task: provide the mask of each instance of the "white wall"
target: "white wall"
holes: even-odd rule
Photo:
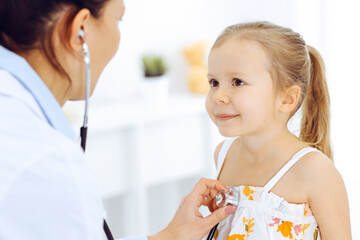
[[[332,0],[329,4],[327,16],[328,24],[327,32],[328,32],[327,38],[329,56],[328,63],[328,71],[330,88],[332,100],[332,137],[334,148],[335,160],[335,164],[341,173],[346,184],[350,201],[350,206],[352,222],[352,228],[354,239],[360,239],[360,195],[359,191],[360,179],[360,157],[359,153],[360,139],[360,100],[359,96],[360,82],[359,67],[360,69],[360,48],[359,44],[360,36],[358,24],[360,21],[359,11],[360,5],[358,1],[345,0],[340,2]]]
[[[294,1],[280,0],[269,1],[261,0],[252,1],[238,0],[228,0],[224,1],[214,0],[184,0],[180,1],[158,0],[125,0],[126,8],[124,19],[120,24],[121,38],[120,48],[115,56],[103,73],[93,97],[93,101],[102,102],[111,99],[123,99],[138,93],[139,83],[141,79],[141,66],[140,61],[142,53],[160,53],[168,60],[170,65],[171,87],[172,92],[186,91],[186,63],[181,52],[185,45],[204,40],[212,44],[220,32],[227,26],[241,21],[256,20],[268,20],[286,26],[294,27],[296,22],[295,16],[296,14]]]

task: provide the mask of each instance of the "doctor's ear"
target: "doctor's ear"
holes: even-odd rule
[[[71,49],[75,51],[79,51],[82,49],[82,45],[84,41],[86,41],[87,36],[87,32],[90,24],[90,18],[91,14],[89,10],[87,9],[81,9],[74,17],[69,27],[69,36],[68,41],[70,48]]]
[[[284,90],[281,96],[281,102],[279,107],[279,111],[286,113],[291,112],[295,109],[298,103],[300,98],[301,90],[299,86],[298,85],[294,85]]]

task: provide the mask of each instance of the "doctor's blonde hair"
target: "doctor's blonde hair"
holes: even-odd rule
[[[272,66],[270,72],[272,78],[276,89],[284,90],[292,86],[297,85],[301,88],[301,94],[297,106],[290,115],[290,119],[298,110],[302,105],[302,117],[300,135],[300,139],[305,142],[321,151],[331,159],[333,159],[329,133],[330,127],[330,99],[325,74],[324,64],[321,56],[315,48],[307,45],[301,36],[297,33],[288,28],[283,27],[267,22],[252,22],[233,25],[226,28],[219,36],[216,40],[212,48],[216,48],[223,44],[227,39],[234,37],[256,41],[262,45],[269,59]]]

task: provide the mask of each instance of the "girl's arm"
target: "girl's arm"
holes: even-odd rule
[[[352,239],[351,234],[350,219],[348,198],[344,182],[340,174],[331,161],[323,154],[318,153],[313,155],[314,156],[308,163],[310,166],[306,169],[312,169],[306,173],[306,186],[308,190],[308,201],[312,211],[319,225],[321,237],[322,240],[336,240],[340,239],[344,240],[348,240]]]

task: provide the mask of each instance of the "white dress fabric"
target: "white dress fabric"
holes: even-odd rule
[[[219,224],[213,239],[222,240],[275,240],[279,239],[308,240],[320,240],[320,235],[317,222],[311,211],[310,207],[307,203],[299,204],[290,203],[281,197],[270,191],[286,172],[300,159],[306,154],[318,150],[314,148],[308,147],[296,153],[264,187],[250,186],[238,186],[234,188],[240,192],[240,200],[237,211],[231,216],[226,219]],[[226,139],[220,151],[218,159],[217,176],[219,175],[227,153],[231,145],[238,137]]]

